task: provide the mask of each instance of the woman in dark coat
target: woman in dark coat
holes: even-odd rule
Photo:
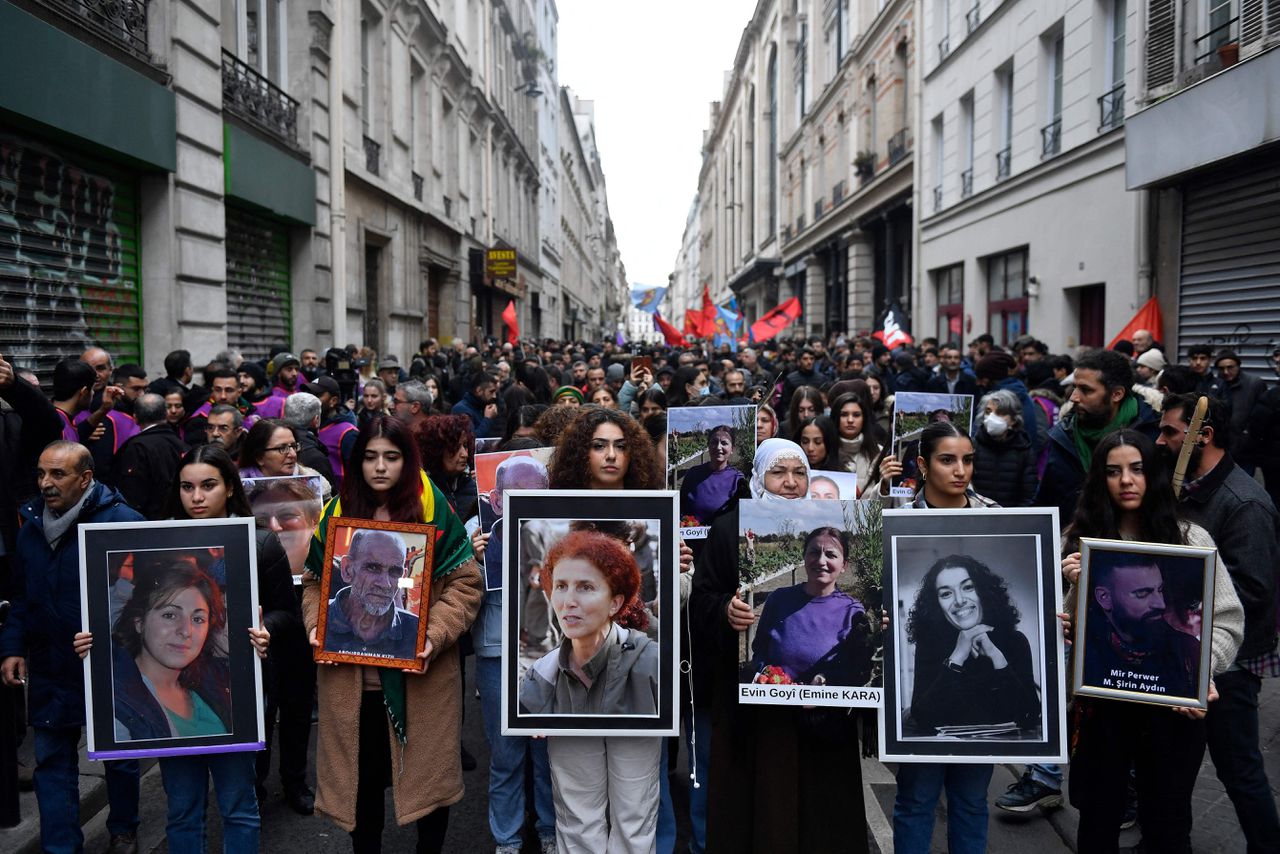
[[[1010,390],[996,390],[981,398],[974,444],[975,455],[972,484],[975,491],[1004,507],[1018,507],[1031,506],[1038,486],[1036,457],[1025,429],[1020,402]]]
[[[737,703],[740,634],[751,624],[751,609],[739,597],[738,511],[736,507],[715,520],[697,562],[689,606],[692,637],[695,718],[704,720],[709,711],[709,726],[697,726],[697,735],[712,734],[706,836],[706,852],[868,851],[856,719],[844,709],[805,709]],[[787,510],[786,500],[808,497],[809,466],[803,451],[791,441],[769,438],[758,447],[751,484],[752,497],[776,501],[779,511]],[[831,805],[840,804],[837,821]]]

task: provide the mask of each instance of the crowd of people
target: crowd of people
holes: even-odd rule
[[[739,593],[737,501],[745,497],[780,502],[807,499],[821,472],[854,472],[860,498],[913,508],[1057,507],[1061,521],[1063,601],[1072,601],[1082,537],[1216,546],[1220,565],[1213,619],[1213,677],[1208,712],[1074,697],[1068,799],[1080,812],[1079,851],[1116,852],[1121,829],[1139,823],[1146,850],[1190,852],[1191,792],[1207,749],[1252,852],[1276,851],[1280,823],[1259,746],[1260,680],[1277,676],[1277,571],[1280,559],[1280,385],[1243,371],[1238,353],[1192,344],[1182,365],[1146,330],[1108,348],[1056,355],[1030,335],[1000,347],[990,334],[962,343],[927,339],[891,350],[870,336],[773,340],[741,350],[556,342],[422,344],[407,360],[357,347],[292,352],[281,343],[258,361],[228,349],[201,366],[184,349],[167,354],[159,377],[96,346],[56,364],[46,381],[0,358],[0,597],[13,603],[0,634],[0,676],[20,722],[0,739],[35,738],[35,764],[23,777],[36,791],[45,851],[81,851],[77,750],[85,720],[83,663],[95,640],[82,630],[77,527],[83,523],[252,516],[242,479],[311,474],[323,482],[325,507],[309,542],[260,527],[257,533],[261,624],[245,627],[265,665],[267,751],[162,758],[169,847],[203,850],[208,779],[213,778],[227,851],[256,851],[273,746],[286,804],[300,814],[321,813],[350,834],[354,852],[381,851],[386,787],[393,788],[396,822],[417,825],[418,851],[442,851],[450,807],[464,798],[463,772],[476,766],[460,737],[469,657],[489,743],[487,803],[492,845],[501,854],[536,836],[543,852],[674,852],[678,831],[671,790],[685,788],[690,852],[866,851],[861,758],[874,752],[867,716],[857,711],[738,704],[740,635],[756,625],[760,644],[782,630],[782,596],[760,619]],[[680,601],[687,629],[680,739],[502,736],[502,591],[486,590],[481,565],[492,535],[481,530],[474,467],[477,439],[493,439],[494,451],[554,447],[547,473],[551,489],[664,489],[668,408],[709,405],[755,405],[757,448],[749,479],[725,467],[734,439],[726,427],[709,457],[708,539],[681,544]],[[326,521],[334,516],[435,524],[439,533],[428,570],[431,610],[421,668],[408,672],[314,663]],[[899,854],[929,851],[938,797],[947,792],[947,842],[954,853],[986,850],[991,764],[905,763],[898,768],[892,832]],[[607,573],[599,630],[565,631],[566,657],[596,655],[598,636],[633,641],[628,666],[654,680],[655,655],[643,656],[644,597],[633,581]],[[619,550],[606,534],[578,532],[520,583],[524,650],[547,652],[545,629],[559,562]],[[890,439],[895,396],[908,391],[974,395],[972,431],[946,421],[925,428],[915,460],[897,460]],[[844,532],[825,528],[813,535],[815,580],[787,593],[805,600],[831,596],[841,619],[863,618],[863,607],[837,584],[852,547]],[[106,762],[111,853],[137,850],[139,763]],[[1015,813],[1061,806],[1065,768],[1033,764],[993,805]],[[590,703],[590,674],[575,669],[584,686],[558,683],[550,654],[520,695],[532,707],[578,687]],[[1026,653],[1027,640],[1013,630],[965,646],[964,656],[997,660]],[[938,588],[973,597],[976,568],[936,568]],[[905,461],[918,470],[919,488],[911,498],[888,497]],[[1174,461],[1186,442],[1193,442],[1181,495],[1170,485]],[[1200,434],[1188,435],[1199,397],[1210,401]],[[690,777],[669,774],[681,749],[689,752]],[[138,692],[156,690],[140,652]],[[314,769],[308,766],[314,713],[319,726]],[[178,702],[207,706],[189,691]],[[1070,643],[1073,614],[1060,626]]]

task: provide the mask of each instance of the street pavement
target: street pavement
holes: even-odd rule
[[[483,735],[479,705],[469,682],[463,736],[465,744],[478,761],[478,769],[464,774],[467,794],[460,803],[451,808],[446,852],[487,852],[493,850],[485,803],[488,752]],[[351,850],[348,835],[325,818],[296,816],[283,802],[278,779],[268,780],[268,798],[263,810],[262,852],[286,854],[345,854]],[[991,809],[989,851],[998,853],[1034,851],[1038,854],[1065,854],[1073,851],[1077,814],[1069,807],[1019,816]],[[1199,854],[1245,854],[1245,846],[1233,808],[1206,755],[1193,797],[1193,850]],[[892,851],[891,815],[894,792],[892,770],[873,759],[862,762],[870,850],[884,854]],[[82,819],[85,823],[86,851],[96,854],[107,847],[105,797],[100,763],[82,762]],[[143,775],[141,852],[168,852],[164,837],[165,801],[158,769],[153,763]],[[1280,792],[1280,679],[1265,680],[1261,698],[1262,747],[1273,792]],[[18,828],[0,831],[0,851],[21,854],[39,851],[34,795],[24,792],[22,807],[25,820]],[[416,835],[412,827],[396,827],[388,791],[387,820],[383,849],[389,852],[413,851]],[[990,790],[992,800],[1003,792],[1022,769],[1003,765],[996,767]],[[677,851],[684,851],[687,843],[687,797],[677,788],[673,793],[681,829]],[[931,851],[947,852],[945,807],[941,805]],[[221,849],[220,825],[212,797],[209,850]],[[688,779],[683,748],[671,779],[677,783]],[[1122,834],[1121,847],[1136,845],[1140,835],[1136,828]],[[21,755],[29,764],[32,738],[26,738]],[[523,850],[537,852],[536,840],[530,839]]]

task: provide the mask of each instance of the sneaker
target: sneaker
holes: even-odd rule
[[[540,838],[541,854],[558,854],[556,838],[554,836],[550,837],[544,837]]]
[[[110,838],[107,850],[107,854],[137,854],[138,848],[136,840],[136,833],[125,833],[123,834],[113,834]]]
[[[1136,797],[1129,797],[1126,802],[1126,806],[1122,821],[1120,825],[1120,830],[1126,830],[1134,827],[1137,823],[1138,813]]]
[[[996,799],[995,805],[1003,810],[1021,813],[1030,811],[1037,807],[1052,808],[1062,807],[1062,796],[1060,790],[1050,788],[1032,779],[1028,774],[1024,773],[1020,779],[1009,786],[1005,794]]]

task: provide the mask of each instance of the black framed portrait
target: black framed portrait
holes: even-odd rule
[[[1061,609],[1057,510],[1052,508],[948,510],[910,509],[884,511],[885,600],[890,614],[889,640],[885,645],[885,699],[880,729],[881,761],[982,762],[1062,762],[1066,760],[1064,642],[1057,614]]]
[[[512,490],[505,492],[506,581],[503,586],[502,733],[511,735],[654,736],[678,734],[678,664],[680,643],[678,498],[671,491]]]
[[[256,553],[252,518],[87,524],[80,526],[82,626],[94,635],[94,646],[84,663],[88,751],[90,759],[115,759],[260,750],[264,745],[263,690],[260,663],[246,629],[258,625]]]

